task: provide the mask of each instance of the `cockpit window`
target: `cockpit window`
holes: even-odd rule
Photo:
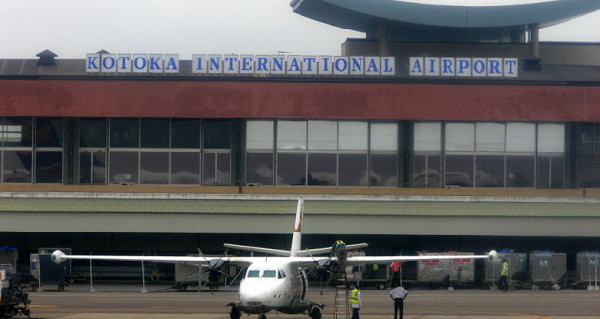
[[[284,274],[283,270],[279,270],[278,273],[278,279],[282,279],[286,277],[285,272]]]
[[[264,270],[263,273],[262,277],[265,278],[276,278],[277,276],[277,271],[275,270]]]
[[[258,270],[249,270],[247,274],[247,277],[250,278],[256,278],[260,277],[260,271]]]

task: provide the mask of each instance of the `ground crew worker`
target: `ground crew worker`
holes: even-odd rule
[[[348,253],[346,245],[342,240],[338,240],[332,245],[330,257],[337,257],[338,259],[338,269],[335,271],[340,271],[340,272],[344,271],[345,265],[347,258]]]
[[[508,291],[508,283],[507,279],[510,274],[510,266],[506,259],[503,259],[500,278],[499,283],[502,289],[506,292]]]
[[[401,262],[392,262],[391,265],[392,278],[392,282],[401,280],[400,279]]]
[[[399,314],[399,319],[403,319],[403,302],[406,297],[407,297],[408,293],[402,286],[398,285],[396,285],[390,292],[390,296],[394,302],[394,319],[398,319],[398,312]]]
[[[353,312],[352,315],[351,319],[359,319],[359,313],[361,306],[361,300],[359,288],[358,290],[355,285],[351,285],[349,295],[349,301]]]

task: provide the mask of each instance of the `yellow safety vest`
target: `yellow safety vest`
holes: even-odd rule
[[[352,304],[359,304],[359,301],[358,296],[359,290],[358,289],[354,289],[349,292],[349,302]]]
[[[510,267],[508,262],[504,262],[502,265],[501,276],[509,276],[510,268]]]

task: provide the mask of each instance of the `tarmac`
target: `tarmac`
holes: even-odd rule
[[[133,319],[144,318],[185,319],[189,318],[206,319],[229,319],[229,308],[225,305],[231,301],[237,300],[238,294],[235,287],[212,292],[192,290],[180,292],[167,285],[148,285],[144,294],[139,285],[102,285],[94,286],[95,292],[90,292],[90,286],[85,284],[76,284],[59,291],[54,287],[44,287],[44,291],[28,292],[31,300],[31,318],[58,319],[103,319],[114,318]],[[558,291],[548,290],[537,291],[523,290],[504,292],[479,289],[433,290],[410,290],[405,303],[405,319],[582,319],[600,318],[600,291],[592,291],[567,289]],[[360,319],[386,319],[393,318],[392,302],[389,297],[387,290],[367,290],[361,291],[363,306]],[[332,309],[334,290],[311,287],[307,299],[328,304],[322,312],[323,319],[333,319]],[[308,315],[290,315],[271,312],[267,314],[267,319],[308,319]],[[244,314],[242,318],[257,318],[256,314],[248,316]]]

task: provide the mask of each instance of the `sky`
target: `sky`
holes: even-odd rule
[[[27,59],[46,49],[53,51],[60,58],[84,58],[86,53],[92,53],[104,49],[112,53],[146,53],[179,54],[181,59],[190,59],[193,54],[276,54],[281,51],[301,55],[339,55],[341,51],[340,45],[348,38],[365,38],[363,33],[341,29],[318,22],[293,13],[288,0],[104,0],[100,1],[78,0],[3,0],[0,9],[0,59]],[[600,42],[600,11],[563,23],[562,25],[540,30],[540,41],[553,41]],[[395,0],[438,4],[481,5],[518,4],[553,0]]]

